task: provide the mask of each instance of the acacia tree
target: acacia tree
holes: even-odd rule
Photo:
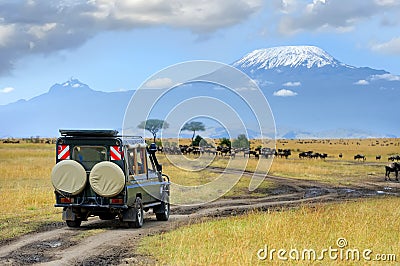
[[[149,119],[145,121],[142,121],[138,126],[138,128],[148,130],[153,136],[154,144],[156,141],[156,135],[160,129],[165,129],[169,127],[169,125],[166,121],[158,119]]]
[[[237,139],[234,140],[232,144],[234,148],[249,148],[250,146],[249,140],[247,138],[245,134],[241,134],[239,135],[238,135]]]
[[[193,140],[195,136],[197,130],[198,131],[205,131],[205,126],[202,122],[192,121],[193,122],[184,123],[186,124],[182,127],[181,131],[193,131],[193,134],[191,140],[192,146],[193,144]]]
[[[231,143],[230,139],[223,137],[225,138],[220,139],[220,143],[218,143],[222,146],[224,146],[224,145],[230,148],[231,147]]]

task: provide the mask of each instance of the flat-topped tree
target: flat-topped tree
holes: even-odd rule
[[[166,121],[158,119],[149,119],[145,121],[142,121],[138,126],[138,128],[148,130],[153,136],[153,140],[155,144],[156,142],[156,136],[159,130],[168,128],[169,126],[169,125]]]
[[[193,122],[184,123],[186,124],[182,127],[181,131],[193,131],[193,134],[191,140],[192,146],[193,144],[193,140],[195,136],[197,130],[198,131],[205,131],[205,126],[202,122],[192,121]]]

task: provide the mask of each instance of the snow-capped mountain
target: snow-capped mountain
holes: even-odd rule
[[[51,93],[53,93],[63,91],[79,90],[80,91],[89,91],[91,90],[89,86],[88,85],[83,83],[77,79],[75,79],[71,77],[69,80],[62,83],[61,84],[57,83],[52,86],[49,91]]]
[[[121,127],[125,109],[134,91],[116,92],[104,92],[92,90],[88,85],[81,82],[77,79],[71,79],[65,82],[54,84],[48,92],[28,100],[22,100],[6,105],[0,107],[0,124],[3,125],[0,129],[0,138],[9,137],[21,137],[40,136],[51,137],[58,136],[58,128],[106,128],[117,129]]]
[[[280,137],[287,135],[283,128],[296,128],[290,132],[309,132],[311,137],[314,132],[344,132],[336,129],[350,129],[360,132],[375,132],[376,136],[389,135],[387,136],[400,135],[399,127],[400,119],[396,114],[395,106],[400,105],[400,76],[394,75],[382,70],[378,70],[367,67],[355,67],[341,62],[320,48],[313,46],[284,46],[257,50],[253,51],[231,64],[244,72],[257,82],[268,100],[274,115]],[[350,135],[346,133],[335,137],[345,137]]]
[[[255,50],[249,53],[239,60],[234,63],[233,66],[242,69],[254,68],[257,69],[270,69],[282,67],[304,67],[308,68],[329,66],[334,67],[339,67],[341,66],[350,67],[340,62],[319,47],[311,46],[280,46],[282,47],[277,47]]]
[[[400,105],[400,76],[367,67],[356,67],[341,62],[320,48],[312,46],[283,46],[252,51],[232,64],[255,80],[271,106],[279,137],[284,138],[342,138],[400,136],[400,117],[397,110]],[[0,137],[58,136],[58,128],[118,128],[122,125],[125,109],[134,91],[108,93],[94,90],[77,79],[72,79],[53,85],[48,92],[26,101],[22,100],[0,107]],[[222,76],[234,85],[235,77],[229,76],[229,72],[222,70],[208,74]],[[207,80],[207,75],[200,80]]]

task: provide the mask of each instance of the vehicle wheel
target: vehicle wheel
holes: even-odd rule
[[[162,212],[158,213],[156,213],[156,217],[158,221],[168,221],[170,213],[170,207],[168,195],[161,203],[160,207],[159,207],[161,212],[162,209]]]
[[[144,220],[144,213],[142,201],[140,197],[136,197],[134,210],[135,220],[134,222],[128,222],[129,227],[136,228],[140,228],[143,226]]]
[[[75,228],[79,228],[81,224],[82,221],[78,219],[76,220],[67,220],[66,223],[68,227]]]

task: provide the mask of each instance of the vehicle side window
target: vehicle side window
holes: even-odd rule
[[[129,175],[133,175],[135,174],[134,169],[135,171],[134,155],[135,151],[134,149],[129,149],[127,155],[127,160],[129,172]]]
[[[136,151],[137,169],[136,173],[139,174],[143,174],[147,172],[147,167],[145,157],[145,152],[144,148],[137,148]]]

